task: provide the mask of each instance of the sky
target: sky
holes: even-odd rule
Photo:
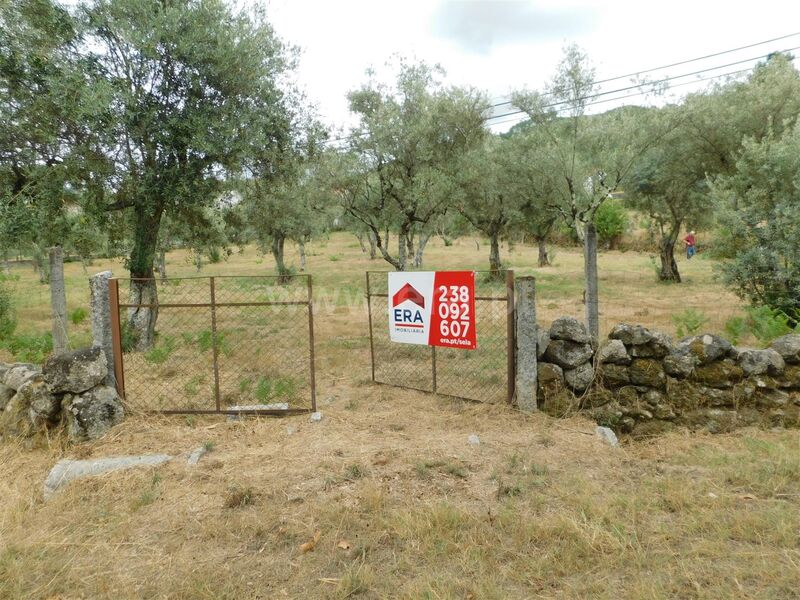
[[[326,123],[337,128],[355,123],[347,108],[346,93],[366,82],[366,69],[373,68],[381,79],[392,76],[386,65],[394,54],[441,65],[447,72],[446,83],[483,89],[495,103],[507,100],[511,91],[524,88],[540,90],[553,74],[566,44],[577,43],[588,55],[600,80],[615,77],[800,32],[800,5],[799,1],[719,2],[676,0],[669,2],[621,1],[439,0],[247,0],[262,4],[279,36],[302,50],[297,80]],[[698,80],[751,67],[755,61],[746,61],[774,51],[800,47],[800,34],[785,39],[712,58],[646,73],[652,80],[670,76],[677,85],[665,97],[671,101],[710,83]],[[626,103],[664,102],[638,97],[596,105],[595,111]],[[495,131],[505,130],[519,120],[518,116],[491,119]],[[632,85],[628,77],[601,85],[604,92]],[[692,77],[675,77],[702,69],[714,69]],[[495,115],[510,112],[509,106],[498,106]],[[604,100],[638,91],[607,95]],[[737,65],[721,66],[745,60]]]

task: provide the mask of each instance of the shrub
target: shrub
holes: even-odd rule
[[[628,214],[624,207],[618,202],[612,200],[608,200],[600,206],[595,215],[595,223],[599,242],[613,248],[618,239],[626,232],[629,226],[629,219]]]
[[[217,246],[213,246],[208,249],[208,259],[211,264],[219,264],[222,260],[222,254],[220,248],[216,247]]]
[[[773,309],[767,306],[753,307],[747,309],[747,324],[750,331],[757,340],[765,345],[769,343],[776,338],[791,332],[792,328],[789,324],[790,321],[786,314],[777,309]]]
[[[733,317],[727,321],[724,326],[725,331],[730,342],[735,345],[739,343],[739,341],[749,333],[749,328],[745,318],[740,316]]]
[[[701,329],[709,320],[703,313],[692,308],[689,308],[681,313],[671,316],[676,328],[677,337],[684,337],[694,335],[700,331]]]
[[[10,294],[5,284],[7,279],[0,275],[0,339],[5,339],[11,336],[16,327],[16,320]]]
[[[4,345],[17,361],[35,363],[41,363],[52,352],[53,346],[52,334],[48,332],[40,335],[34,334],[24,334],[11,336],[4,344]]]
[[[72,311],[69,316],[70,321],[75,325],[79,325],[85,321],[88,316],[88,312],[83,307],[79,307]]]

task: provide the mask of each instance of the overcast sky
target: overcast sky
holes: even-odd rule
[[[600,80],[759,42],[800,31],[800,1],[763,0],[758,2],[675,0],[666,3],[631,0],[590,2],[507,0],[248,0],[266,3],[268,16],[281,38],[303,49],[298,79],[326,122],[335,126],[350,123],[345,94],[365,81],[365,70],[371,66],[380,73],[393,53],[440,64],[447,70],[447,82],[481,88],[497,101],[505,100],[510,91],[524,87],[540,88],[552,74],[565,44],[575,42],[589,54]],[[650,77],[676,76],[800,46],[800,35],[703,61],[649,73]],[[695,82],[675,88],[672,93],[678,96],[708,84],[693,78],[676,79],[674,83]],[[746,68],[753,62],[707,71],[702,78]],[[627,79],[604,84],[604,91],[631,85]],[[509,127],[515,121],[501,118],[496,130]],[[642,98],[631,98],[625,102],[643,102]],[[611,108],[615,102],[595,108]]]

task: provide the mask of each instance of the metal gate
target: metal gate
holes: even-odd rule
[[[366,289],[369,317],[370,343],[373,382],[440,394],[464,399],[488,402],[512,402],[514,394],[514,272],[509,270],[501,272],[500,276],[484,271],[475,271],[477,350],[469,350],[394,343],[389,340],[388,276],[386,271],[367,271],[366,276]]]
[[[153,280],[157,290],[157,301],[150,304],[120,302],[120,280],[130,285],[130,280],[110,279],[109,285],[116,378],[119,393],[132,409],[165,413],[288,414],[316,410],[312,277],[300,274],[287,279],[276,276],[247,276],[199,277]],[[128,325],[129,315],[139,309],[157,311],[154,342],[145,347],[136,339],[134,330]]]

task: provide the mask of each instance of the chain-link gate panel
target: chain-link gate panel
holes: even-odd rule
[[[188,413],[201,412],[236,412],[279,413],[315,410],[314,334],[311,276],[302,275],[289,278],[270,276],[182,278],[147,282],[156,288],[157,301],[119,303],[119,280],[111,280],[110,289],[114,325],[119,387],[130,407],[148,411]],[[143,345],[130,323],[133,313],[144,310],[157,311],[154,341]]]
[[[389,339],[388,272],[366,272],[372,364],[372,380],[380,383],[491,403],[509,401],[513,395],[514,372],[513,349],[513,271],[493,273],[477,271],[475,278],[477,349],[468,350],[398,343]]]

